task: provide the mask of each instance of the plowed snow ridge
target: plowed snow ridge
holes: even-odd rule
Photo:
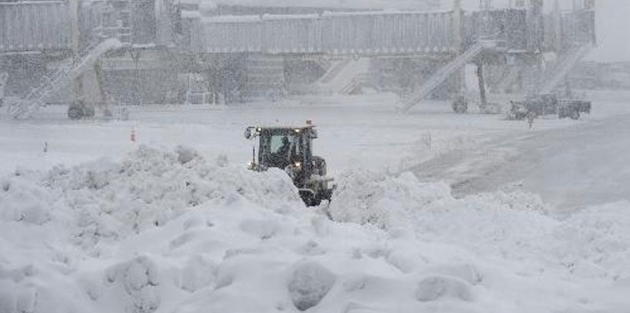
[[[180,147],[173,152],[141,147],[119,163],[99,161],[70,168],[58,167],[46,172],[18,171],[0,180],[0,313],[9,312],[297,312],[302,308],[314,312],[591,312],[597,310],[622,313],[630,272],[630,243],[630,204],[616,203],[581,211],[562,221],[550,215],[540,197],[515,189],[454,199],[447,184],[421,183],[410,173],[392,176],[363,171],[348,171],[339,177],[340,186],[330,207],[331,221],[319,210],[304,207],[286,174],[276,170],[256,174],[220,161],[208,162],[191,149]]]

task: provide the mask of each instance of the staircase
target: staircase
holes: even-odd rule
[[[335,62],[327,73],[318,80],[317,84],[320,93],[345,94],[349,94],[365,81],[369,70],[370,60],[366,58],[356,60],[352,59],[347,59]]]
[[[472,46],[467,50],[442,68],[429,79],[417,90],[407,97],[403,99],[403,111],[407,111],[416,105],[437,87],[445,81],[449,77],[485,50],[496,47],[495,42],[487,41],[481,41]]]
[[[559,60],[555,66],[546,71],[544,80],[542,80],[542,85],[538,89],[540,94],[550,94],[569,73],[579,61],[583,59],[594,47],[592,43],[587,43],[585,44],[576,46],[565,54],[563,58]]]
[[[350,94],[358,88],[362,86],[367,85],[369,81],[369,75],[366,73],[362,73],[354,77],[342,87],[338,90],[338,94]]]
[[[504,93],[508,93],[510,89],[516,82],[521,72],[521,68],[518,66],[511,66],[507,69],[507,73],[503,76],[501,80],[497,85],[497,91]]]
[[[282,56],[275,55],[253,54],[249,54],[245,61],[245,76],[243,79],[244,85],[241,90],[240,100],[249,101],[254,101],[262,99],[277,100],[284,96],[285,81],[284,74],[284,60]]]
[[[322,84],[326,84],[328,83],[336,77],[337,77],[342,70],[347,66],[353,60],[349,59],[343,59],[336,61],[332,62],[328,68],[327,72],[319,79],[318,79],[317,83]]]
[[[314,58],[312,61],[325,71],[329,71],[334,64],[334,60],[333,62],[330,58],[322,57],[316,57],[318,58]]]
[[[115,49],[119,48],[123,45],[117,39],[108,39],[97,45],[87,48],[84,52],[60,67],[50,76],[44,76],[44,82],[37,87],[31,90],[24,99],[10,105],[8,109],[10,116],[16,119],[22,119],[29,118],[36,110],[45,105],[45,99],[60,88],[65,83],[73,80],[79,77],[82,73],[91,68],[98,59],[106,52]]]

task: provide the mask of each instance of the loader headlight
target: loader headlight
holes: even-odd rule
[[[300,162],[295,162],[294,165],[297,169],[301,169],[302,163]]]

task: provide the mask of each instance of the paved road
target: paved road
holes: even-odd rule
[[[543,199],[563,211],[622,200],[630,200],[630,114],[587,123],[582,123],[566,128],[535,132],[517,137],[504,137],[491,142],[474,151],[455,151],[425,163],[414,170],[417,175],[426,180],[445,179],[450,182],[456,195],[462,195],[495,190],[511,184],[521,185],[525,189],[541,195]]]

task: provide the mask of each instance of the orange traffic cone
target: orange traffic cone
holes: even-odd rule
[[[136,135],[135,128],[132,128],[131,135],[131,142],[136,143]]]

